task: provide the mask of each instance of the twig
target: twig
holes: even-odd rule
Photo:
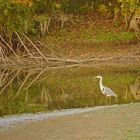
[[[23,32],[22,34],[31,44],[37,51],[45,60],[48,60],[46,57],[36,46]]]
[[[15,32],[15,33],[19,39],[19,40],[29,55],[33,57],[29,50],[24,43],[17,32]]]
[[[13,99],[12,98],[11,103],[18,95],[22,88],[30,77],[33,72],[32,71],[29,73],[28,74],[25,78],[17,92]]]
[[[11,50],[18,60],[19,60],[18,56],[14,51],[10,45],[5,41],[1,35],[0,36],[1,40],[5,43],[10,50]]]
[[[20,71],[19,69],[17,72],[13,77],[4,87],[0,92],[1,95],[2,93],[7,86],[13,81]]]
[[[34,78],[31,82],[26,88],[27,89],[40,77],[46,70],[48,67],[46,68],[38,74],[35,78],[35,80]]]

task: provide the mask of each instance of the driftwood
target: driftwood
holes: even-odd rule
[[[9,49],[9,50],[13,51],[12,52],[16,57],[18,60],[18,56],[12,48],[4,39],[0,34],[0,38]]]
[[[0,66],[3,67],[11,67],[22,68],[24,67],[32,69],[34,68],[45,67],[52,68],[71,67],[80,66],[91,65],[95,67],[98,66],[105,64],[114,64],[121,63],[126,64],[124,63],[138,62],[139,64],[140,60],[140,57],[139,52],[129,53],[126,55],[125,56],[121,55],[108,56],[104,55],[88,56],[83,56],[76,58],[73,59],[64,57],[57,53],[49,47],[40,42],[38,42],[34,43],[29,37],[24,34],[15,32],[16,35],[19,40],[19,42],[24,50],[22,51],[24,52],[19,55],[17,55],[13,49],[2,37],[1,35],[0,38],[0,63],[1,61]],[[14,55],[16,57],[11,56],[7,56],[6,52],[5,54],[4,51],[4,47],[10,49],[10,50]]]
[[[21,60],[21,62],[19,61],[13,60],[9,58],[10,59],[7,59],[6,63],[1,64],[1,66],[7,66],[24,67],[32,68],[36,67],[36,68],[40,66],[43,67],[53,68],[60,67],[72,67],[78,65],[76,66],[89,65],[95,66],[97,65],[110,63],[124,63],[124,64],[128,62],[129,64],[132,60],[132,62],[136,62],[136,61],[140,62],[140,56],[136,54],[136,55],[134,54],[122,56],[120,55],[121,56],[116,55],[118,56],[109,57],[99,56],[97,57],[93,56],[86,58],[71,59],[67,58],[57,57],[50,57],[46,56],[42,53],[40,53],[44,55],[40,55],[36,52],[32,53],[32,55],[28,54],[21,57],[17,57]],[[13,62],[15,63],[12,63]]]

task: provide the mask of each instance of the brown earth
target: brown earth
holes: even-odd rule
[[[58,118],[52,118],[47,120],[32,122],[18,124],[15,128],[11,128],[11,129],[0,132],[0,140],[140,140],[140,103],[137,103],[133,104],[123,105],[121,106],[108,108],[97,110],[92,111],[87,113],[82,113],[73,115],[57,117]]]

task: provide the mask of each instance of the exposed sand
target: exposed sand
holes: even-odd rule
[[[46,120],[33,122],[23,123],[18,124],[15,128],[11,128],[7,130],[3,131],[0,132],[0,140],[140,140],[140,103],[135,103],[137,104],[132,104],[115,107],[96,110],[90,112],[77,114],[73,115],[64,116],[53,118]]]

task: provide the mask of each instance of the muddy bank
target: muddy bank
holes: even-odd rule
[[[25,123],[18,124],[15,128],[0,132],[0,139],[7,140],[40,140],[45,140],[43,139],[50,140],[72,140],[70,139],[79,140],[121,140],[128,139],[139,140],[140,138],[140,103],[135,103],[137,104],[130,104],[116,107],[108,108],[103,109],[89,112],[72,115],[67,116],[63,116],[55,118],[51,118],[47,120],[33,122]]]

